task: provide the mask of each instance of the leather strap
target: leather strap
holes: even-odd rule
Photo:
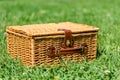
[[[81,44],[79,47],[75,48],[68,48],[64,49],[66,48],[61,48],[60,50],[54,49],[56,48],[52,46],[48,48],[47,55],[50,57],[58,57],[60,52],[60,55],[64,55],[76,53],[80,53],[83,54],[85,50],[86,47],[87,49],[87,45],[85,44]],[[58,51],[59,51],[59,52],[58,53]]]
[[[63,41],[62,46],[64,48],[69,48],[73,46],[72,35],[72,31],[71,30],[63,29],[58,29],[58,31],[64,31],[65,36]]]
[[[84,43],[79,46],[80,47],[75,48],[73,47],[72,34],[71,30],[62,29],[58,29],[58,31],[64,31],[65,36],[63,42],[62,41],[62,45],[60,49],[60,50],[55,49],[55,48],[56,47],[50,46],[47,51],[47,55],[50,57],[56,57],[57,56],[58,58],[60,52],[60,55],[64,55],[76,53],[84,53],[85,50],[83,49],[87,48],[87,45]],[[59,52],[58,53],[58,51],[59,51]]]

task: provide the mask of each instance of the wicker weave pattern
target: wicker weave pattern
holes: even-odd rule
[[[36,48],[35,52],[36,58],[35,56],[35,60],[37,60],[35,64],[40,65],[44,63],[46,65],[60,64],[58,57],[52,58],[50,58],[47,56],[46,55],[47,48],[52,45],[56,47],[56,48],[60,48],[60,44],[62,40],[63,39],[45,39],[47,40],[42,39],[44,40],[39,40],[35,41],[36,45],[35,48]],[[70,60],[81,61],[83,57],[84,56],[79,54],[79,53],[75,53],[71,55],[69,54],[66,56],[62,56],[61,54],[62,59],[66,61]],[[76,42],[74,43],[78,45],[75,45],[75,47],[78,47],[79,46],[79,42],[78,41],[74,41]],[[39,58],[38,56],[39,54]]]
[[[8,49],[8,50],[12,57],[15,58],[17,57],[20,58],[23,63],[29,66],[32,65],[32,58],[31,49],[32,51],[31,46],[31,40],[28,38],[27,38],[20,36],[9,33],[7,33],[7,41],[8,47],[7,45]]]
[[[32,66],[37,65],[37,66],[41,65],[45,65],[47,66],[56,64],[60,64],[58,57],[52,58],[51,58],[46,55],[47,51],[47,49],[49,46],[53,46],[58,49],[59,48],[61,47],[61,43],[64,37],[64,34],[60,34],[52,35],[36,36],[30,36],[26,35],[23,33],[18,33],[14,30],[16,29],[18,29],[17,31],[19,31],[19,29],[15,26],[13,31],[12,28],[13,27],[8,27],[7,30],[7,44],[9,53],[15,58],[15,57],[19,57],[21,60],[21,62],[29,66]],[[63,60],[68,61],[72,60],[73,61],[81,61],[85,58],[87,58],[89,60],[95,59],[96,57],[97,41],[97,33],[98,28],[94,29],[93,31],[87,32],[84,33],[85,28],[82,33],[75,33],[71,36],[73,36],[74,43],[74,47],[77,48],[80,44],[85,43],[87,44],[87,49],[86,49],[84,54],[79,53],[69,54],[65,55],[67,56],[61,55],[61,56]],[[30,34],[33,35],[38,35],[38,31],[35,33],[34,29],[33,31],[34,33]],[[33,29],[28,29],[28,30],[28,32],[32,32],[31,30]],[[91,30],[94,28],[90,28],[87,30]],[[62,22],[62,26],[65,24],[67,23],[63,23]],[[27,30],[27,29],[23,29],[23,32],[25,30]],[[72,26],[74,27],[73,23]],[[22,30],[22,29],[20,29],[21,32]],[[73,28],[74,30],[76,29],[74,28]],[[52,25],[54,24],[49,24]],[[50,31],[49,29],[48,31]],[[68,25],[68,22],[67,24]],[[42,28],[43,30],[43,27]]]
[[[59,23],[55,23],[41,24],[27,25],[19,26],[15,27],[17,26],[9,26],[7,29],[11,31],[23,34],[29,36],[37,36],[46,35],[59,34],[63,34],[65,33],[57,30],[59,29],[70,29],[71,30],[72,28],[72,33],[85,32],[89,32],[94,30],[95,31],[99,30],[98,29],[98,28],[91,26],[81,24],[77,24],[69,22],[63,22]]]

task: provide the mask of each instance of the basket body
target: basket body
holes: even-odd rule
[[[34,36],[26,35],[22,33],[14,32],[16,31],[9,29],[12,27],[8,28],[7,29],[7,43],[8,53],[14,58],[18,57],[19,59],[20,57],[21,62],[28,66],[32,66],[37,65],[37,66],[42,65],[48,65],[46,66],[60,64],[60,61],[58,57],[49,57],[47,54],[47,50],[50,46],[54,46],[56,49],[60,49],[61,48],[61,44],[65,36],[64,33],[55,34],[39,35]],[[85,31],[81,32],[74,33],[72,34],[72,38],[74,41],[74,45],[73,43],[74,48],[80,47],[78,46],[83,43],[87,44],[87,47],[84,52],[86,53],[79,53],[75,52],[72,54],[61,55],[61,58],[66,61],[71,61],[69,60],[76,61],[81,61],[85,58],[89,60],[95,59],[96,57],[97,42],[97,38],[98,28],[95,32],[93,29],[93,31],[83,32]],[[64,24],[66,24],[65,22]]]

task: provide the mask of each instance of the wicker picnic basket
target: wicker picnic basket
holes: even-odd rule
[[[33,66],[38,65],[36,66],[45,65],[53,65],[60,64],[60,59],[64,60],[65,61],[81,61],[85,59],[90,60],[94,59],[96,58],[97,40],[97,34],[99,29],[95,27],[86,25],[69,22],[60,22],[62,23],[57,23],[39,24],[30,25],[16,26],[8,26],[6,30],[7,34],[7,43],[8,53],[14,58],[18,57],[19,59],[20,57],[21,62],[28,66]]]

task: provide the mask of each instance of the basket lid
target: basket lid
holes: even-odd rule
[[[49,35],[53,35],[64,34],[64,32],[62,31],[58,31],[58,29],[67,29],[72,31],[72,33],[88,32],[93,31],[97,31],[100,29],[95,27],[82,24],[80,24],[69,22],[61,22],[59,23],[55,23],[41,24],[26,25],[18,26],[9,26],[7,27],[7,31],[11,31],[17,33],[29,36],[40,36]]]

